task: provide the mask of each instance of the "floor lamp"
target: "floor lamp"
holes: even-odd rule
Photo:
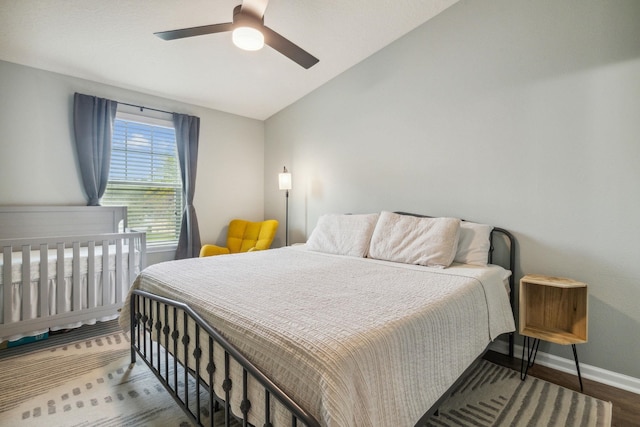
[[[285,245],[287,246],[289,245],[288,230],[288,208],[289,190],[291,190],[292,186],[291,174],[288,172],[285,166],[282,173],[279,173],[279,190],[286,190],[286,209],[285,232]]]

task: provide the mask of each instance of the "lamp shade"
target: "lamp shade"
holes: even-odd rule
[[[245,50],[252,51],[256,51],[261,49],[264,45],[264,36],[258,29],[250,27],[238,27],[233,30],[232,35],[232,40],[235,45],[240,48]]]
[[[287,171],[286,166],[281,174],[280,172],[279,175],[279,189],[282,190],[291,190],[292,186],[292,183],[291,174]]]

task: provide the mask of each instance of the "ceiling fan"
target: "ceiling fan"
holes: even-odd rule
[[[244,0],[241,5],[236,6],[233,11],[233,22],[208,25],[160,32],[153,33],[164,40],[171,40],[215,33],[233,31],[232,38],[235,45],[246,50],[259,50],[266,44],[306,69],[316,64],[319,60],[286,38],[264,25],[264,13],[269,0]]]

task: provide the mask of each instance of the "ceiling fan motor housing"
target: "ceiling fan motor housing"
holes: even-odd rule
[[[259,30],[264,27],[264,18],[255,15],[248,11],[242,11],[242,7],[243,6],[239,5],[234,8],[233,13],[233,24],[234,28],[241,27],[251,27]]]

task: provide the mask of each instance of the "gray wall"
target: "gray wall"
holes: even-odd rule
[[[501,226],[513,231],[518,239],[517,279],[528,273],[565,276],[589,283],[589,343],[578,346],[581,362],[640,379],[640,228],[637,224],[640,208],[640,0],[541,0],[462,1],[265,122],[265,216],[284,219],[285,197],[277,188],[277,174],[285,164],[294,176],[290,202],[290,235],[293,242],[305,241],[320,215],[327,212],[370,212],[386,209],[455,216]],[[543,343],[540,350],[572,359],[570,348]],[[276,244],[284,242],[284,229],[280,230]]]
[[[201,121],[198,167],[194,202],[197,212],[203,243],[214,242],[223,243],[226,237],[226,227],[230,219],[240,215],[255,220],[263,220],[264,134],[264,122],[84,80],[6,62],[0,61],[0,205],[86,205],[73,144],[72,104],[74,91],[149,107],[199,116]],[[150,254],[150,263],[173,258],[174,252]]]

